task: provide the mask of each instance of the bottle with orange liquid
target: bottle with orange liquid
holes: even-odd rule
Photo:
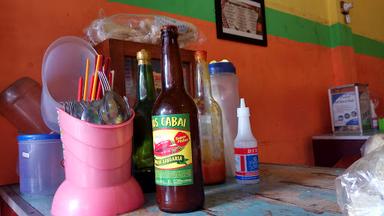
[[[212,94],[207,62],[206,60],[207,56],[206,51],[198,51],[195,53],[196,69],[196,93],[195,102],[198,108],[200,143],[201,143],[202,161],[204,184],[214,184],[223,183],[225,180],[225,165],[224,152],[223,129],[220,105],[213,99]]]

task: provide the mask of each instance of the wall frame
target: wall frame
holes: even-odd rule
[[[226,39],[263,46],[267,46],[267,39],[265,17],[265,11],[264,0],[215,0],[216,27],[217,33],[217,38],[222,39]]]

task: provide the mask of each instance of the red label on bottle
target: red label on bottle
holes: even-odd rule
[[[190,140],[188,134],[187,134],[183,132],[178,132],[174,138],[175,143],[180,147],[184,147]]]
[[[258,151],[256,146],[255,148],[235,148],[235,153],[236,175],[236,179],[241,180],[255,180],[259,179],[258,155]]]
[[[235,154],[257,154],[258,152],[257,147],[253,148],[235,148]]]

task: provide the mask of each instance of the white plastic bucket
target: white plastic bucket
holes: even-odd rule
[[[53,195],[61,183],[64,179],[63,154],[63,149],[59,134],[37,134],[35,135],[21,135],[17,136],[19,148],[19,176],[20,192],[24,194],[43,195]]]

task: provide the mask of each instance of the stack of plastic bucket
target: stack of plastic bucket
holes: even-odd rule
[[[133,118],[119,125],[98,125],[86,122],[73,117],[62,110],[58,110],[59,122],[64,149],[65,169],[66,178],[55,194],[51,211],[53,215],[115,215],[125,213],[138,208],[143,204],[144,200],[143,194],[140,187],[136,181],[131,175],[131,156],[132,150]]]
[[[59,134],[38,134],[36,135],[18,135],[19,153],[19,162],[20,192],[24,194],[41,195],[53,195],[64,179],[63,156],[62,146]]]

